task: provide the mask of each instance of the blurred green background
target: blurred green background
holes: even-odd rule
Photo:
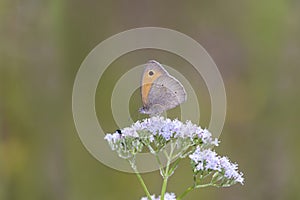
[[[220,138],[222,144],[216,149],[220,154],[229,156],[231,160],[238,162],[240,168],[245,174],[245,185],[219,189],[213,188],[197,190],[190,193],[186,199],[228,199],[263,200],[300,199],[300,183],[299,179],[300,125],[299,121],[300,101],[299,79],[300,71],[300,1],[290,0],[239,1],[235,0],[221,1],[200,1],[176,2],[171,0],[161,1],[94,1],[0,0],[0,200],[39,199],[78,200],[87,199],[91,200],[138,199],[145,194],[134,175],[119,172],[105,166],[91,156],[81,143],[74,126],[71,107],[73,82],[80,64],[87,55],[98,43],[115,34],[135,27],[154,26],[169,28],[185,33],[202,44],[217,64],[224,80],[228,99],[227,116],[223,133]],[[99,118],[109,133],[117,128],[111,117],[110,109],[101,110],[101,105],[109,105],[109,96],[114,84],[120,76],[133,66],[145,63],[149,59],[155,58],[163,63],[178,59],[177,56],[157,51],[146,50],[142,52],[133,52],[115,61],[107,72],[107,89],[97,91],[97,110]],[[170,180],[169,191],[179,194],[192,182],[187,162],[181,165]],[[162,181],[157,171],[143,175],[151,193],[159,193]],[[201,104],[204,115],[201,125],[206,126],[209,118],[209,98]],[[199,82],[199,91],[206,86]],[[140,104],[139,100],[133,103]]]

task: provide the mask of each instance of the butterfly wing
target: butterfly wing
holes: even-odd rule
[[[146,67],[143,73],[142,77],[141,86],[142,84],[141,90],[141,94],[144,107],[145,105],[146,107],[149,103],[148,98],[150,90],[152,86],[152,85],[158,77],[168,75],[168,72],[163,68],[161,64],[154,60],[151,60],[147,62]]]
[[[186,101],[187,96],[184,88],[180,82],[176,79],[168,74],[158,77],[154,82],[149,93],[149,98],[148,96],[150,106],[158,105],[162,108],[160,112],[171,109]]]

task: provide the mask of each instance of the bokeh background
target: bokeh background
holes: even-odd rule
[[[185,199],[224,199],[265,200],[300,199],[300,183],[299,179],[300,125],[299,121],[300,101],[299,79],[300,71],[300,0],[286,0],[240,1],[235,0],[219,1],[143,1],[139,0],[119,1],[40,0],[0,0],[0,200],[39,199],[78,200],[87,199],[91,200],[138,199],[145,194],[134,175],[119,172],[105,166],[91,156],[81,143],[74,126],[71,107],[73,82],[80,64],[87,55],[98,43],[115,34],[135,27],[154,26],[169,28],[185,33],[202,44],[217,64],[224,80],[228,99],[227,116],[223,133],[220,138],[222,144],[216,149],[220,154],[227,155],[234,161],[238,162],[240,168],[245,174],[245,185],[219,189],[210,188],[193,191]],[[110,103],[111,90],[119,77],[133,66],[140,65],[153,58],[165,63],[176,66],[185,62],[174,55],[152,50],[148,50],[126,54],[114,62],[101,81],[106,81],[106,87],[98,89],[96,97],[98,117],[108,133],[118,128],[113,120],[109,109],[101,109]],[[192,182],[187,162],[181,165],[170,180],[169,191],[179,194]],[[199,123],[205,127],[209,119],[209,98],[200,92],[205,89],[204,83],[191,77],[202,96],[201,110],[204,116]],[[146,183],[152,193],[159,193],[161,185],[161,180],[158,172],[143,174]],[[131,104],[133,111],[140,102],[139,95],[135,94]],[[187,78],[190,73],[188,66],[185,71]]]

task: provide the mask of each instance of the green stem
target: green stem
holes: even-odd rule
[[[194,189],[198,188],[202,188],[210,186],[214,186],[214,184],[213,183],[209,183],[207,184],[192,186],[190,187],[185,190],[177,199],[178,200],[180,200],[184,197],[191,191]]]
[[[202,188],[212,186],[217,186],[213,183],[206,183],[208,184],[198,185],[194,187],[196,188]]]
[[[161,200],[164,200],[164,196],[166,191],[168,179],[169,177],[170,176],[166,175],[164,177],[161,193]],[[165,173],[166,172],[167,175],[169,169],[169,165],[167,165],[166,169]]]
[[[163,168],[160,160],[157,153],[156,152],[155,156],[159,166],[160,173],[163,174],[164,172],[163,173]]]
[[[148,190],[146,185],[143,180],[137,169],[134,161],[130,160],[129,159],[130,164],[136,175],[138,179],[141,184],[143,189],[146,194],[147,198],[150,200],[152,199],[150,194]]]
[[[177,200],[180,200],[185,196],[196,187],[192,186],[188,188],[178,197],[177,196]]]
[[[171,173],[173,173],[173,172],[176,168],[178,164],[181,160],[181,158],[178,158],[173,164],[170,170]]]
[[[174,149],[173,144],[173,143],[170,144],[171,146],[170,154],[168,156],[166,153],[166,156],[168,159],[166,168],[165,173],[163,179],[164,177],[161,193],[161,200],[164,200],[164,196],[166,191],[168,179],[170,175],[169,169],[171,162]]]
[[[149,200],[151,200],[151,196],[142,178],[138,171],[135,170],[135,173],[138,179],[141,184],[143,189],[146,194],[146,196],[147,196]]]

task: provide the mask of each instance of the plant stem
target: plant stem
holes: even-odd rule
[[[151,196],[142,178],[138,171],[135,170],[135,173],[138,179],[141,184],[143,189],[146,194],[146,196],[147,196],[149,200],[151,200]]]
[[[166,191],[167,183],[169,177],[167,176],[165,176],[164,179],[161,192],[161,200],[164,200],[164,196]],[[167,165],[166,172],[168,170],[168,166]]]
[[[159,166],[160,173],[163,174],[163,168],[161,162],[157,153],[155,155],[157,162]]]
[[[134,161],[133,160],[129,160],[130,164],[136,175],[138,179],[141,184],[144,191],[145,192],[148,199],[151,200],[151,196],[148,190],[146,185],[143,180],[137,169]]]
[[[174,149],[173,143],[170,144],[171,146],[170,154],[166,156],[168,159],[165,171],[164,177],[163,177],[164,179],[161,192],[161,200],[164,200],[164,196],[166,191],[168,179],[170,175],[169,169],[171,162]]]
[[[179,200],[180,200],[185,196],[196,187],[192,186],[188,188],[176,199]]]
[[[198,188],[202,188],[210,186],[214,186],[214,184],[212,183],[206,183],[208,184],[198,185],[192,186],[186,189],[177,199],[178,200],[180,200],[185,196],[191,191],[194,189]]]

